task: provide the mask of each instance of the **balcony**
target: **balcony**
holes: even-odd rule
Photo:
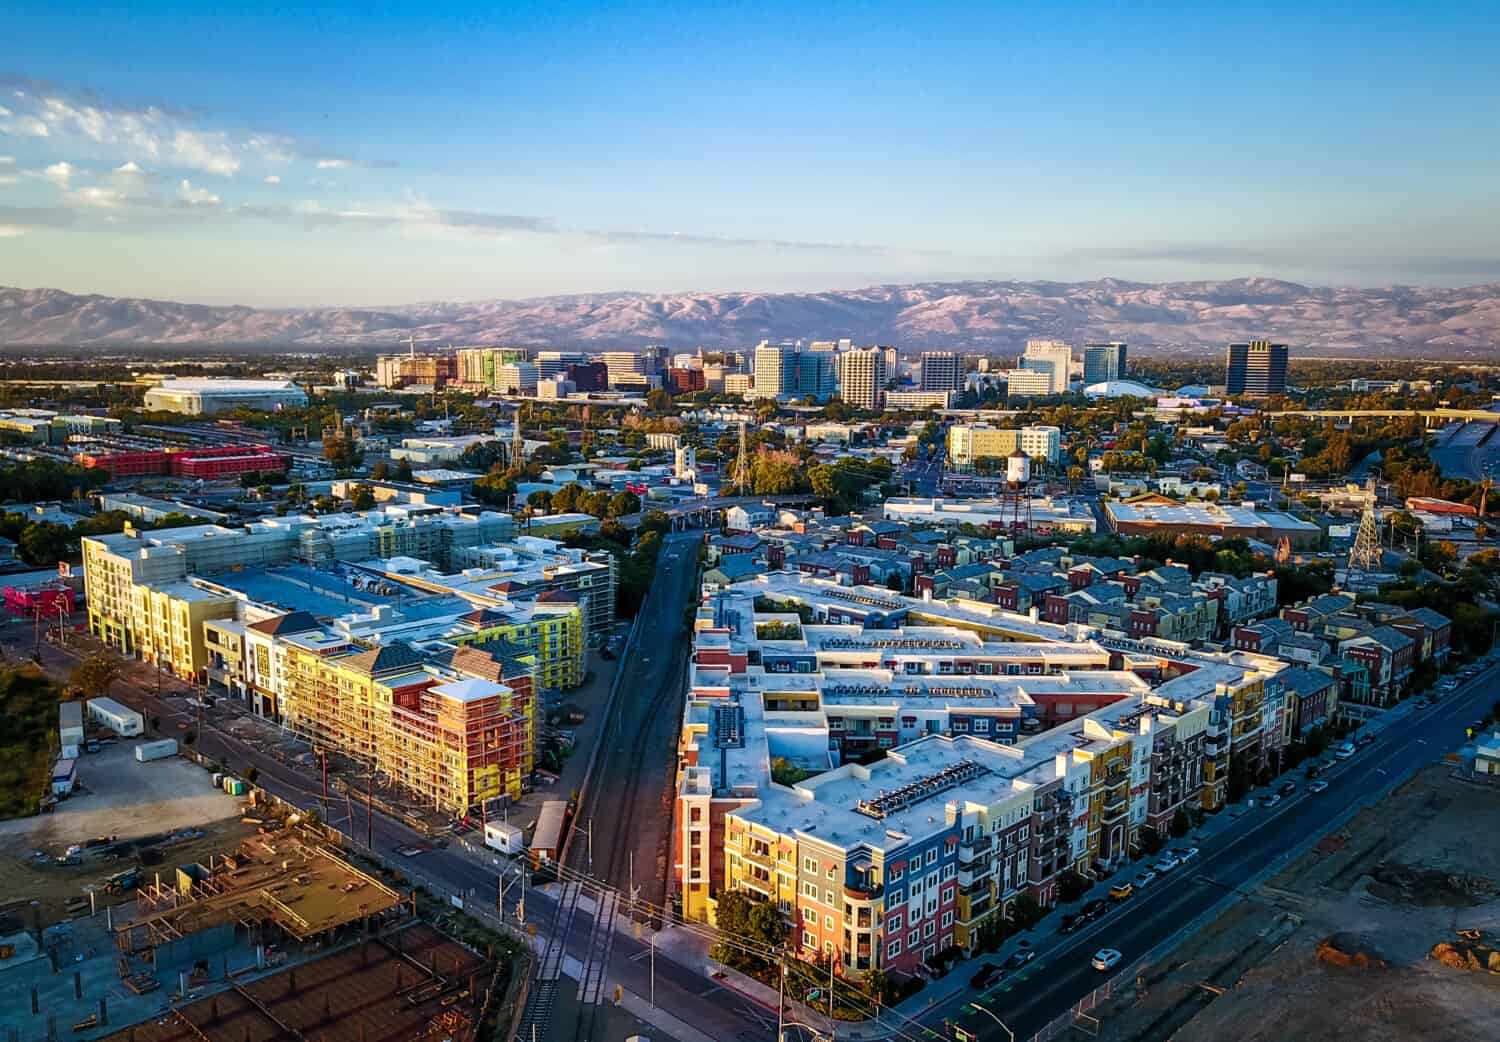
[[[742,851],[741,856],[745,861],[762,866],[768,869],[774,869],[774,857],[769,848],[755,848],[747,847]]]
[[[993,847],[993,837],[989,834],[983,834],[972,839],[961,841],[958,850],[958,857],[960,865],[969,862],[986,853]]]

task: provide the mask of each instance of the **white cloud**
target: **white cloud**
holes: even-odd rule
[[[204,133],[179,128],[173,138],[173,153],[182,164],[226,177],[235,173],[240,169],[240,161],[229,146],[226,135],[220,132]]]
[[[0,225],[0,238],[12,238],[24,235],[25,229],[17,226],[9,225]]]
[[[221,197],[203,188],[193,186],[189,180],[184,179],[180,182],[178,195],[181,200],[190,206],[216,207],[222,202]]]
[[[327,159],[319,159],[316,163],[316,168],[322,170],[326,170],[347,169],[353,165],[351,161],[347,159],[337,158],[329,158]]]
[[[27,137],[35,137],[44,138],[50,135],[49,127],[45,122],[33,116],[21,115],[6,123],[0,125],[0,133],[4,133]]]
[[[0,106],[0,118],[8,117],[12,115],[12,111],[4,106]]]
[[[143,173],[142,168],[132,160],[127,162],[115,168],[113,173],[117,175],[139,175]]]
[[[268,162],[279,163],[288,163],[296,159],[296,144],[293,138],[282,135],[260,135],[250,136],[245,143],[245,150]]]
[[[264,183],[268,185],[280,185],[281,179],[279,175],[273,175],[269,175],[264,178]]]
[[[114,209],[123,206],[127,200],[125,193],[115,189],[92,186],[87,186],[68,192],[67,197],[68,201],[77,207],[101,209]]]
[[[46,167],[42,174],[45,179],[64,188],[68,187],[75,169],[71,164],[65,161],[61,161]]]

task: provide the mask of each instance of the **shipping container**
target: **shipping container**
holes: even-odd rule
[[[135,749],[135,756],[138,762],[147,762],[177,755],[177,740],[168,738],[139,744]]]
[[[519,854],[526,851],[523,832],[518,826],[492,822],[485,825],[485,845],[506,854]]]
[[[144,720],[141,714],[111,698],[105,697],[92,698],[87,702],[89,718],[113,731],[121,737],[132,737],[141,735],[144,731]]]
[[[226,780],[226,791],[233,796],[244,796],[246,789],[245,782],[239,779],[232,778]]]

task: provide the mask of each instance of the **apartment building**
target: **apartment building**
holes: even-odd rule
[[[686,916],[711,919],[717,895],[733,888],[776,903],[792,924],[794,941],[807,956],[833,956],[840,971],[855,976],[872,968],[909,972],[949,945],[970,949],[990,916],[1008,916],[1022,893],[1051,904],[1062,873],[1099,874],[1131,854],[1146,826],[1165,831],[1180,810],[1203,805],[1205,788],[1228,775],[1229,736],[1251,744],[1259,737],[1266,673],[1282,666],[1257,656],[1213,656],[1162,642],[1068,643],[1065,629],[1020,619],[1038,640],[997,644],[974,630],[914,624],[890,603],[865,604],[877,614],[835,625],[801,620],[824,609],[815,579],[802,599],[793,598],[787,577],[765,576],[775,594],[742,591],[710,597],[700,613],[681,742],[674,862]],[[1090,690],[1110,693],[1106,701],[1077,718],[1042,712],[1042,698],[1078,699]],[[886,757],[867,766],[850,758],[884,748]],[[969,606],[946,604],[931,610],[963,614]]]
[[[458,373],[457,359],[453,354],[408,354],[380,356],[377,360],[376,372],[377,382],[381,387],[395,389],[411,386],[429,386],[439,390],[450,382],[457,379]]]
[[[843,400],[853,407],[879,412],[884,406],[886,385],[888,378],[884,352],[878,348],[852,350],[840,355],[840,393]]]
[[[937,351],[922,352],[920,359],[920,390],[930,392],[957,392],[961,387],[961,366],[959,356],[955,352]]]
[[[958,424],[949,428],[947,438],[947,451],[950,462],[959,466],[970,466],[981,459],[1003,459],[1019,451],[1030,458],[1043,460],[1049,464],[1057,464],[1061,458],[1061,429],[1051,426],[1040,426],[1008,429],[979,425]]]

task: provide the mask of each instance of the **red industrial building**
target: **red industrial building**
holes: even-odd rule
[[[164,475],[209,480],[233,477],[248,472],[286,471],[293,461],[290,455],[263,445],[111,452],[98,454],[80,453],[74,458],[80,466],[107,469],[112,480],[130,477]]]

